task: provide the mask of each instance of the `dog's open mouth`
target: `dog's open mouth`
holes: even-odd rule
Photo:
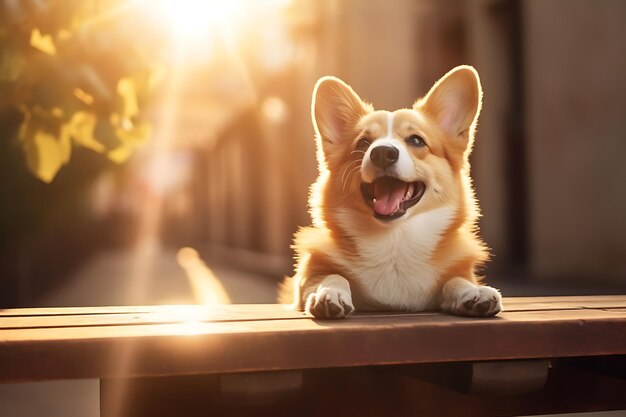
[[[382,220],[392,220],[400,217],[405,214],[406,210],[418,203],[422,197],[426,188],[424,183],[420,181],[412,182],[405,182],[397,178],[385,176],[377,179],[371,183],[361,182],[361,191],[366,203],[373,208],[375,217]]]

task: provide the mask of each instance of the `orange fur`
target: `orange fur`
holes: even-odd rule
[[[283,291],[293,291],[295,306],[304,310],[309,299],[319,291],[326,277],[338,275],[337,282],[347,281],[352,301],[357,310],[378,309],[415,309],[438,308],[443,288],[448,280],[461,278],[476,284],[475,272],[488,258],[487,248],[478,236],[476,223],[479,213],[470,178],[468,157],[472,147],[476,124],[482,101],[482,93],[478,75],[472,67],[457,67],[441,79],[425,97],[415,102],[412,108],[393,112],[375,111],[371,105],[364,103],[350,87],[336,78],[326,77],[317,82],[313,98],[312,115],[315,128],[320,176],[312,186],[309,200],[313,226],[301,229],[296,235],[294,245],[297,261],[293,285]],[[394,144],[402,154],[393,175],[405,182],[421,181],[426,186],[423,196],[400,217],[389,221],[382,221],[375,217],[372,205],[361,192],[361,182],[370,183],[370,177],[376,168],[368,167],[371,150],[382,139]],[[384,277],[370,277],[368,265],[390,274],[388,286]],[[426,146],[412,146],[407,140],[412,134],[423,138]],[[371,142],[368,153],[359,147],[359,140],[365,138]],[[413,303],[402,291],[414,292],[421,301]],[[388,257],[376,253],[386,250],[386,241],[390,244]],[[420,270],[411,270],[412,265],[421,266]],[[405,254],[406,244],[412,247]],[[382,241],[382,249],[376,245]]]

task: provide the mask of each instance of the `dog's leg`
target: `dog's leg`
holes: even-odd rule
[[[343,277],[336,274],[326,276],[315,288],[312,288],[306,297],[305,311],[320,319],[337,319],[346,317],[355,310],[352,300],[349,282]]]
[[[476,284],[467,279],[460,277],[449,279],[443,286],[441,296],[441,309],[445,312],[457,315],[465,316],[488,317],[493,316],[503,310],[500,292],[496,289],[488,286],[484,286]]]

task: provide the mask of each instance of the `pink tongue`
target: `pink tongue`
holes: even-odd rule
[[[383,179],[377,181],[374,185],[374,197],[375,195],[374,208],[375,212],[381,215],[390,215],[395,213],[400,209],[400,205],[406,192],[406,184],[400,181],[383,178]]]

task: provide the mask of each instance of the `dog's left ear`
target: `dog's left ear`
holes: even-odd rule
[[[478,73],[472,66],[460,66],[453,69],[445,75],[434,85],[426,96],[414,103],[414,109],[423,111],[434,119],[442,130],[454,138],[459,140],[457,144],[465,149],[468,145],[473,136],[473,132],[481,109],[482,101],[482,90]]]

